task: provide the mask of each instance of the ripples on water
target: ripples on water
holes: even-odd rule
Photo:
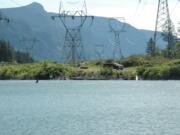
[[[131,81],[41,81],[38,85],[33,81],[0,81],[0,135],[180,135],[180,81],[159,81],[155,82]]]

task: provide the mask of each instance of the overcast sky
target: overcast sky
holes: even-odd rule
[[[98,16],[113,17],[124,17],[126,18],[126,22],[136,27],[141,29],[145,29],[154,30],[157,8],[158,0],[86,0],[88,11],[89,14]],[[26,5],[35,1],[36,2],[41,3],[47,11],[54,12],[58,12],[58,8],[59,2],[61,0],[10,0],[0,0],[0,8],[4,8],[21,6]],[[177,28],[177,26],[178,21],[180,21],[180,0],[169,0],[169,6],[170,10],[171,18]],[[64,0],[64,4],[65,3],[67,3],[65,1],[73,1],[74,5],[76,5],[76,3],[80,3],[83,1],[81,0]]]

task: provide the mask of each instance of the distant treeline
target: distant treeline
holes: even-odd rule
[[[11,47],[9,43],[4,41],[0,41],[0,80],[13,79],[20,79],[24,80],[29,79],[39,79],[43,80],[56,79],[68,79],[101,80],[134,80],[138,74],[140,79],[145,80],[180,80],[180,42],[176,43],[172,50],[166,50],[168,49],[161,50],[152,55],[148,53],[146,55],[132,56],[118,60],[114,61],[115,60],[105,60],[85,61],[80,61],[77,67],[73,67],[67,64],[60,64],[56,62],[46,61],[35,63],[28,53],[24,53],[17,51]],[[113,63],[118,63],[124,66],[124,70],[117,69],[111,66],[106,66]],[[20,63],[28,63],[26,64],[18,64]],[[5,64],[2,62],[4,60]]]
[[[25,63],[32,63],[34,61],[32,57],[27,53],[21,52],[14,49],[10,44],[10,43],[4,40],[0,40],[0,62],[10,62]]]
[[[149,56],[153,56],[151,57],[158,56],[162,56],[166,58],[175,59],[179,59],[180,57],[180,42],[176,42],[171,45],[167,45],[167,47],[163,49],[160,49],[155,46],[155,43],[152,38],[148,41],[146,51],[146,54]]]

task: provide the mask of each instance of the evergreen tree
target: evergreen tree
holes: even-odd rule
[[[174,49],[176,42],[175,33],[175,29],[174,25],[170,19],[171,23],[169,27],[169,25],[164,27],[163,30],[162,34],[163,38],[163,40],[167,42],[168,43],[166,47],[166,53],[165,57],[170,58],[172,58],[174,54]]]
[[[10,46],[9,42],[3,41],[5,40],[0,40],[0,62],[11,62],[15,61],[19,63],[32,63],[34,61],[31,56],[27,53],[22,53],[24,52],[17,51],[13,48]]]
[[[175,58],[180,58],[180,42],[177,42],[175,46]]]
[[[12,62],[13,60],[14,49],[10,46],[9,42],[7,42],[3,40],[1,40],[0,43],[0,61],[8,62]]]
[[[180,38],[180,22],[177,24],[179,24],[178,29],[178,35]]]
[[[147,43],[146,53],[151,56],[154,56],[156,52],[155,43],[153,39],[151,37],[150,39]]]

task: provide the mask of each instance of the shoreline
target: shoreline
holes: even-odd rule
[[[170,60],[158,57],[158,61],[154,60],[156,58],[148,58],[140,56],[136,56],[128,58],[123,61],[116,61],[122,65],[123,65],[123,69],[117,69],[113,67],[106,61],[87,61],[81,62],[78,67],[74,67],[69,65],[48,61],[36,62],[38,63],[24,64],[11,63],[5,64],[0,64],[0,80],[156,80],[180,80],[180,59],[176,59]]]

